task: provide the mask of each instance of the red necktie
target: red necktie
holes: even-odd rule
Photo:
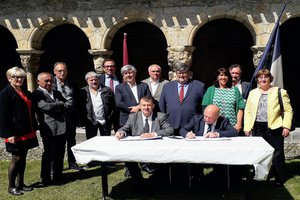
[[[110,87],[114,93],[114,87],[113,76],[110,76]]]
[[[180,102],[183,102],[184,98],[184,84],[183,84],[180,86],[180,90],[179,97]]]

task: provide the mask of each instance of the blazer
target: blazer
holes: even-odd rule
[[[245,100],[246,98],[246,92],[250,84],[250,82],[242,81],[241,84],[242,92],[242,96]],[[253,87],[249,88],[252,89],[252,88]]]
[[[68,105],[67,104],[63,104],[60,102],[66,102],[61,93],[55,90],[53,90],[53,95],[54,99],[51,98],[50,95],[46,94],[39,88],[37,88],[33,93],[33,98],[37,113],[40,131],[41,136],[44,137],[48,137],[61,135],[65,134],[66,130],[66,122],[64,110]]]
[[[140,112],[130,114],[128,119],[125,125],[118,130],[118,131],[122,131],[126,132],[126,135],[137,136],[139,136],[144,133],[143,128],[143,122],[142,111],[138,111]],[[169,123],[167,121],[167,116],[163,113],[157,112],[153,112],[152,117],[152,121],[151,132],[156,132],[158,136],[168,136],[173,134],[173,129]]]
[[[91,124],[96,125],[98,122],[93,119],[93,106],[89,88],[88,84],[80,90],[80,111],[81,121],[83,125]],[[112,122],[112,118],[115,106],[115,100],[113,91],[109,88],[101,84],[100,83],[101,100],[102,98],[103,107],[104,111],[105,125],[110,126]]]
[[[9,84],[1,90],[0,95],[0,137],[8,138],[12,136],[22,136],[26,134],[31,133],[36,131],[38,127],[37,122],[35,118],[35,112],[33,104],[32,104],[30,112],[29,111],[26,103],[25,102],[10,84]],[[28,99],[32,101],[32,93],[22,88],[22,90]]]
[[[196,114],[201,114],[202,112],[201,104],[203,96],[205,91],[204,87],[204,83],[197,80],[191,80],[188,85],[188,89],[184,98],[183,102],[179,102],[178,87],[178,81],[171,81],[164,85],[161,95],[159,103],[160,111],[168,114],[168,120],[172,127],[175,129],[182,127],[190,121],[192,117]]]
[[[147,84],[152,95],[154,99],[158,102],[159,102],[162,90],[164,85],[170,81],[162,79],[159,80],[157,88],[154,94],[153,94],[151,86],[150,77],[148,78],[143,80],[142,82],[146,83]]]
[[[102,73],[99,77],[99,81],[101,85],[105,86],[106,76],[105,72],[103,75]],[[123,80],[119,79],[119,77],[115,75],[114,75],[117,79],[117,80],[119,83],[119,85],[122,81]]]
[[[278,87],[273,87],[273,88],[269,90],[267,102],[268,108],[267,107],[268,123],[268,127],[273,130],[278,128],[283,127],[290,129],[291,127],[292,120],[293,116],[293,111],[287,91],[283,89],[281,89],[282,98],[284,109],[284,118],[282,119],[281,115],[280,106],[278,98]],[[251,131],[253,128],[256,118],[258,107],[259,101],[262,94],[261,93],[258,87],[255,89],[251,90],[248,97],[246,102],[246,106],[244,112],[244,131]]]
[[[120,125],[123,126],[126,122],[130,113],[130,111],[129,107],[138,105],[138,103],[135,98],[127,82],[124,82],[116,86],[115,93],[115,97],[116,105],[120,111],[120,117],[119,122],[120,120]],[[141,83],[136,83],[137,85],[138,99],[139,99],[144,96],[152,96],[149,89],[147,84],[145,83],[139,82]]]
[[[193,133],[197,136],[203,136],[204,129],[205,125],[204,116],[202,115],[195,115],[190,121],[190,122],[180,129],[180,135],[184,137],[185,137],[188,132],[193,131]],[[220,135],[220,137],[233,137],[238,136],[238,133],[230,123],[228,119],[224,117],[220,116],[217,120],[215,127],[215,132],[218,132]]]
[[[79,121],[79,114],[77,110],[79,94],[79,89],[75,83],[71,80],[67,78],[66,80],[71,91],[70,99],[65,99],[68,101],[66,102],[68,105],[68,109],[65,110],[66,118],[70,124],[74,127],[75,127],[78,125]],[[57,78],[55,77],[54,76],[52,89],[54,90],[58,90],[57,82]]]

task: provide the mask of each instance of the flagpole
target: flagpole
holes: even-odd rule
[[[123,46],[123,66],[127,65],[129,62],[128,61],[128,57],[127,42],[127,33],[124,33]]]
[[[278,30],[280,20],[283,13],[286,7],[286,4],[285,4],[276,22],[272,31],[269,39],[265,49],[257,67],[256,68],[254,73],[252,77],[249,85],[246,91],[245,96],[247,98],[250,91],[252,87],[253,83],[255,79],[255,77],[259,70],[264,68],[266,62],[270,52],[270,50],[274,41],[276,34]]]

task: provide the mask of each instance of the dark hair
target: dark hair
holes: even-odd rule
[[[221,74],[226,74],[224,75],[228,77],[228,81],[226,82],[226,86],[229,88],[233,87],[232,86],[232,78],[230,73],[229,70],[228,70],[225,68],[219,68],[216,72],[214,76],[214,86],[218,88],[220,87],[218,79],[218,76]]]
[[[265,75],[265,76],[270,78],[270,82],[274,81],[273,80],[273,77],[270,71],[271,70],[266,69],[263,69],[259,70],[255,77],[256,82],[258,82],[258,77],[262,76],[260,75]]]
[[[143,100],[147,102],[153,102],[151,103],[155,104],[155,99],[151,96],[145,96],[141,97],[140,101]]]
[[[234,68],[240,68],[240,76],[241,76],[243,71],[243,67],[241,65],[237,64],[233,64],[229,67],[229,71],[230,71]]]
[[[114,62],[115,65],[115,62],[113,59],[109,58],[106,59],[105,58],[102,64],[103,69],[104,68],[104,64],[109,61],[110,61]]]

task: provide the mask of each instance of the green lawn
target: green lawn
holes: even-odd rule
[[[149,176],[145,174],[146,180],[146,186],[136,186],[131,180],[124,177],[124,172],[123,165],[119,164],[114,168],[109,170],[109,177],[108,175],[110,197],[106,199],[198,199],[207,199],[211,200],[218,199],[234,199],[238,200],[249,199],[257,200],[261,199],[268,200],[285,200],[300,199],[300,159],[287,160],[287,167],[289,179],[283,188],[278,188],[274,187],[273,183],[265,181],[252,183],[243,182],[233,183],[231,189],[227,190],[226,185],[218,182],[197,183],[193,183],[192,188],[188,189],[186,180],[175,180],[173,184],[168,184],[168,182],[162,182],[150,181]],[[7,193],[7,171],[8,161],[0,161],[0,180],[1,184],[0,191],[0,199],[16,199],[21,200],[25,199],[62,200],[85,200],[102,199],[101,184],[101,168],[95,168],[81,172],[76,172],[68,170],[64,171],[64,184],[57,186],[50,186],[43,188],[36,188],[32,191],[18,197],[13,196]],[[40,181],[39,177],[40,169],[40,161],[28,161],[25,177],[25,180],[28,185],[36,183]]]

